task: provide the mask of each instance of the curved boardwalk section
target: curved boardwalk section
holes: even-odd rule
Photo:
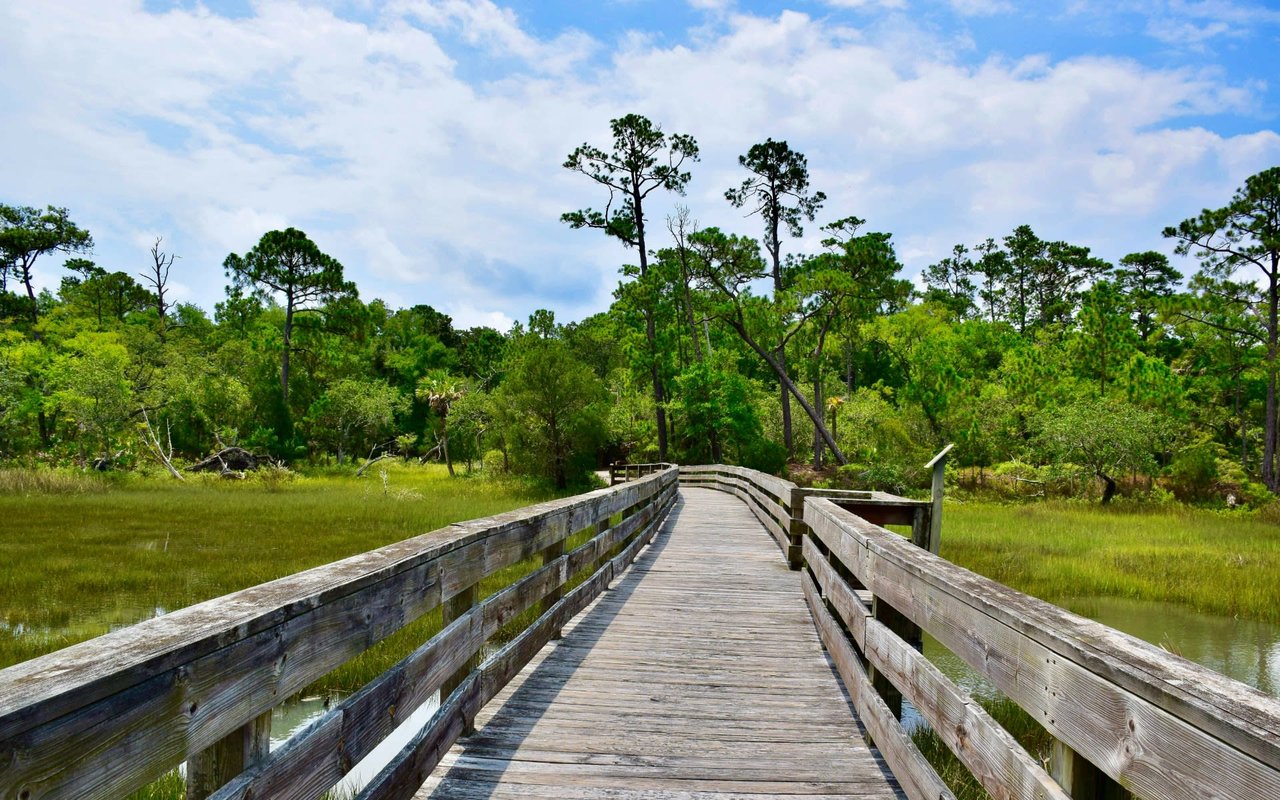
[[[898,798],[902,796],[884,764],[864,743],[863,733],[821,647],[794,572],[788,570],[771,539],[741,500],[712,489],[685,488],[658,536],[615,586],[564,630],[564,638],[546,647],[476,719],[477,731],[454,746],[416,798],[683,798],[687,800],[740,797]]]

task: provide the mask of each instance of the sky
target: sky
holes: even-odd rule
[[[557,0],[226,0],[0,0],[0,204],[63,207],[95,237],[94,261],[108,270],[143,271],[156,237],[178,258],[171,277],[177,299],[211,309],[225,295],[224,257],[249,250],[266,231],[293,225],[340,261],[366,301],[378,296],[396,308],[425,302],[453,316],[456,325],[506,327],[541,307],[572,321],[607,308],[621,267],[638,256],[596,231],[573,231],[559,221],[562,212],[604,205],[603,190],[561,164],[583,142],[607,146],[610,119],[634,112],[698,140],[701,154],[685,197],[656,195],[647,212],[652,231],[680,203],[701,226],[758,236],[761,222],[726,203],[723,193],[747,177],[736,158],[767,137],[785,141],[808,157],[813,183],[829,200],[787,252],[818,252],[822,224],[853,214],[892,236],[910,278],[961,243],[972,245],[1029,223],[1041,237],[1085,245],[1112,262],[1129,252],[1172,249],[1159,231],[1207,207],[1223,206],[1248,176],[1280,163],[1280,4],[1275,0],[799,0],[787,4],[726,0],[561,2]],[[55,288],[64,273],[57,253],[36,264],[40,285]]]

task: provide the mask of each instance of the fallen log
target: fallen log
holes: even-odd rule
[[[246,471],[255,470],[267,462],[269,458],[256,455],[242,448],[233,446],[225,448],[190,466],[187,471],[196,472],[213,472],[226,473],[236,471]]]

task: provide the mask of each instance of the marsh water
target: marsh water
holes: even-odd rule
[[[1175,604],[1114,598],[1075,598],[1060,604],[1065,608],[1160,647],[1275,696],[1280,696],[1280,625],[1200,613]],[[998,693],[994,686],[930,636],[925,635],[923,654],[960,687],[977,697],[995,697]],[[904,722],[910,730],[922,723],[915,711],[904,707]]]
[[[352,769],[335,788],[334,794],[340,797],[353,796],[391,760],[427,722],[439,707],[438,692],[411,715]],[[272,720],[271,749],[274,750],[282,745],[292,736],[323,717],[331,707],[342,699],[342,695],[331,695],[327,697],[308,697],[273,709]]]

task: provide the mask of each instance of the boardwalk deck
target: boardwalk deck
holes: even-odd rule
[[[897,798],[902,796],[886,766],[864,743],[862,731],[823,652],[793,571],[789,571],[767,533],[740,500],[714,490],[686,488],[654,542],[610,591],[565,628],[563,639],[547,646],[477,718],[477,731],[454,746],[416,797],[467,800],[482,798],[682,798],[686,800],[796,796],[815,798]]]

